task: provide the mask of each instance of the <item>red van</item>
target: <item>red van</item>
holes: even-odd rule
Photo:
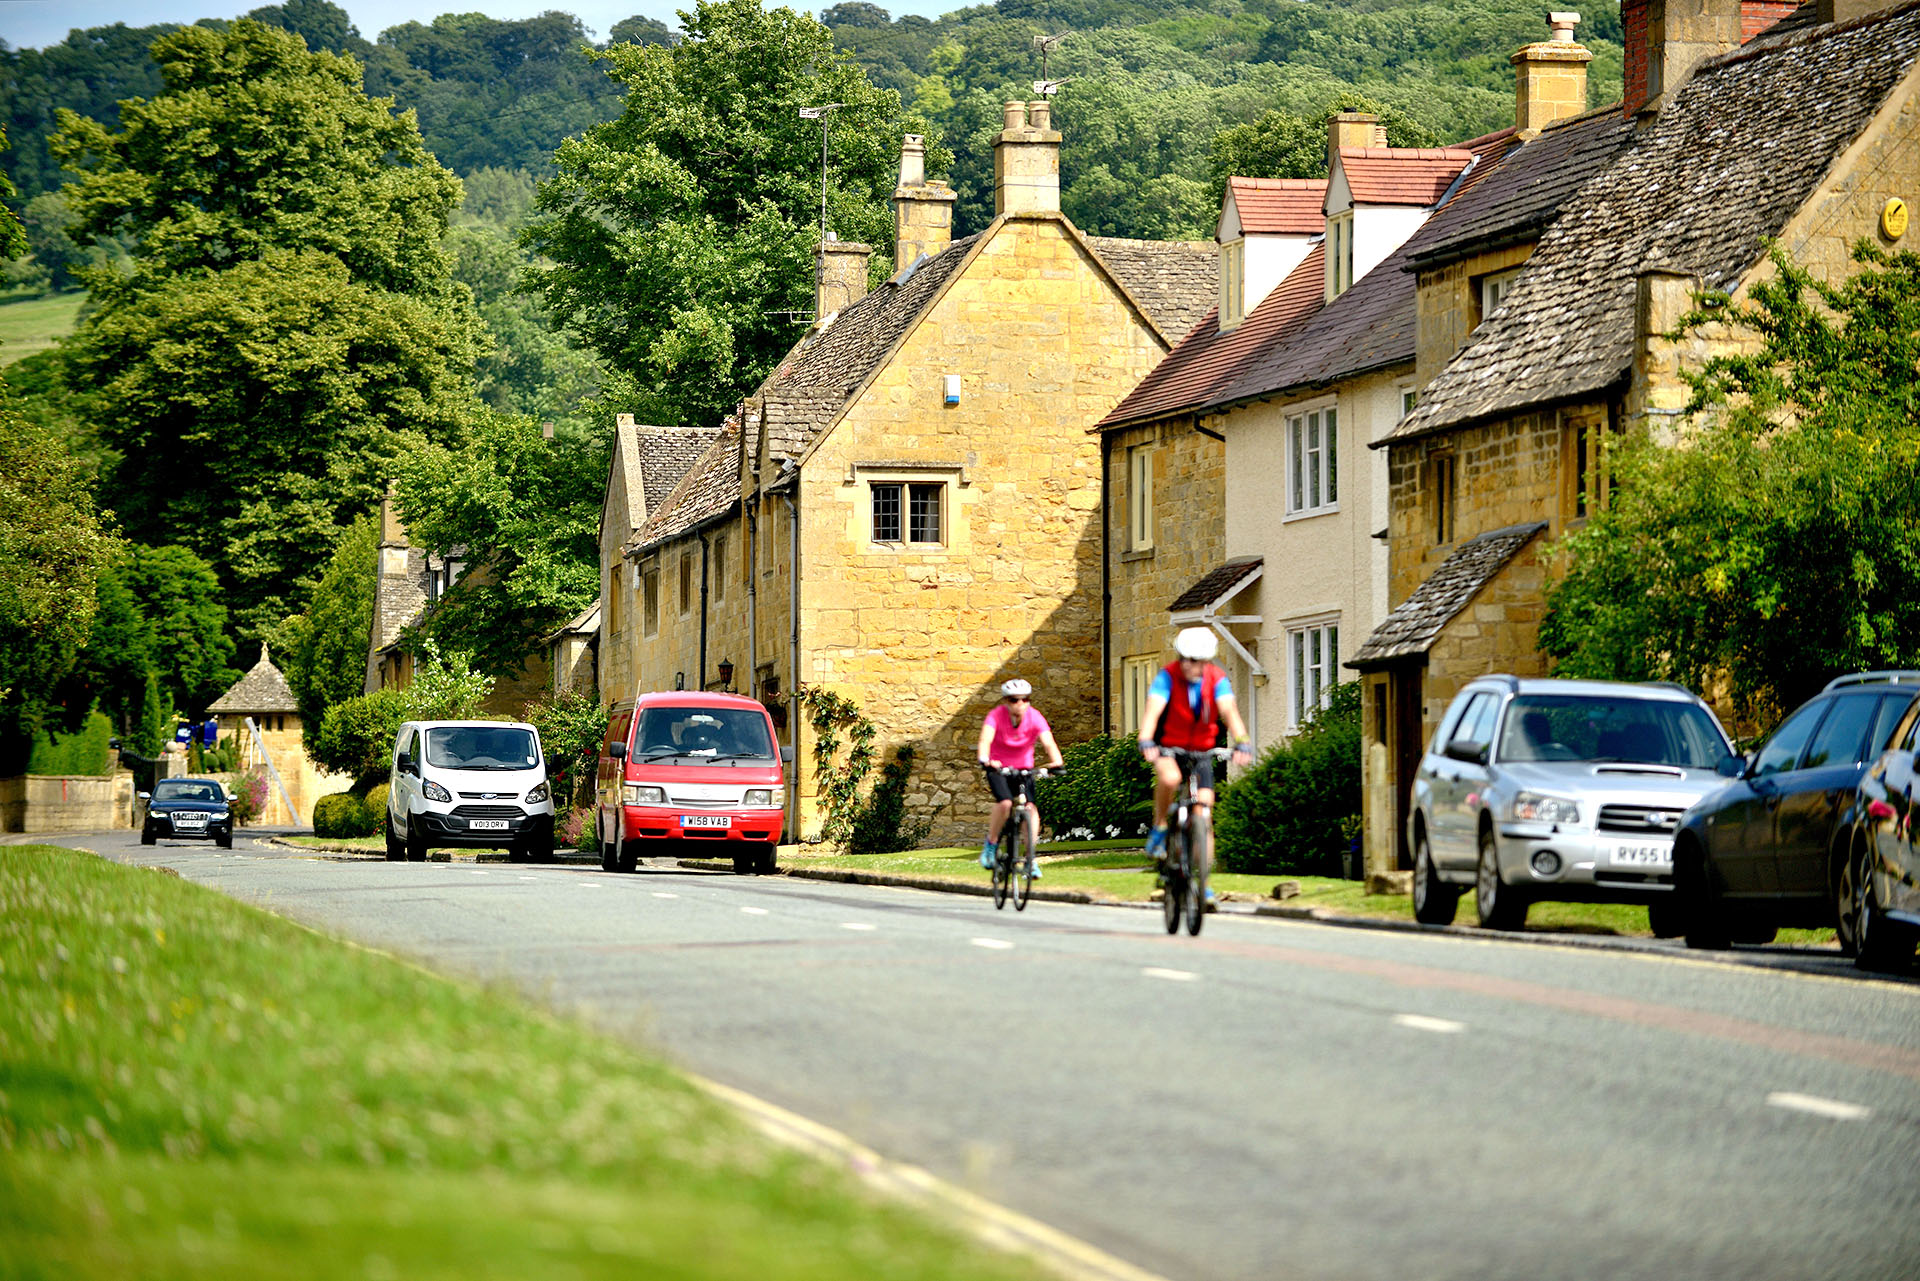
[[[736,872],[771,872],[782,833],[785,799],[784,762],[792,760],[792,748],[779,745],[771,717],[758,701],[729,693],[659,692],[640,695],[632,707],[616,707],[611,716],[597,774],[596,829],[605,871],[632,872],[641,856],[701,854],[732,858]],[[691,846],[711,842],[715,848],[705,852]]]

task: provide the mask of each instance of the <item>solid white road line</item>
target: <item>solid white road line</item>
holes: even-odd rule
[[[975,946],[992,950],[1010,950],[1015,946],[1011,941],[994,938],[976,937],[969,941]]]
[[[742,913],[750,915],[763,916],[769,914],[769,909],[758,907],[746,906],[739,909]]]
[[[944,1181],[918,1167],[888,1160],[842,1133],[743,1092],[693,1075],[694,1083],[742,1112],[755,1127],[777,1141],[842,1167],[872,1187],[899,1200],[944,1212],[991,1245],[1029,1255],[1058,1275],[1076,1281],[1164,1281],[1159,1277],[1039,1222]]]
[[[1871,1115],[1872,1109],[1862,1105],[1792,1092],[1773,1092],[1767,1096],[1766,1101],[1769,1105],[1785,1109],[1803,1112],[1835,1120],[1863,1120]]]
[[[869,923],[855,922],[843,922],[841,928],[854,931],[872,931],[878,928],[874,925]]]
[[[1413,1029],[1437,1033],[1458,1033],[1464,1031],[1466,1025],[1456,1021],[1409,1013],[1401,1013],[1393,1016],[1392,1020],[1395,1024]]]
[[[1157,967],[1147,967],[1142,970],[1143,976],[1173,981],[1188,982],[1197,980],[1200,976],[1193,972]]]

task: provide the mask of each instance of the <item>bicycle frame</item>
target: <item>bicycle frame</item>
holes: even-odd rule
[[[1001,830],[1002,853],[996,858],[992,879],[995,909],[1002,907],[1010,889],[1017,912],[1023,910],[1030,894],[1034,872],[1037,831],[1036,810],[1027,793],[1028,780],[1037,777],[1040,772],[1033,768],[1001,768],[997,771],[1010,782],[1013,798],[1006,823]]]
[[[1183,914],[1189,934],[1198,935],[1206,908],[1206,896],[1211,867],[1210,807],[1201,807],[1195,796],[1193,765],[1204,755],[1223,760],[1229,753],[1219,747],[1199,752],[1163,746],[1160,751],[1174,759],[1180,770],[1181,782],[1168,810],[1169,827],[1163,905],[1167,932],[1177,933]],[[1195,810],[1205,808],[1210,818],[1195,825]],[[1197,842],[1204,847],[1196,858],[1194,849],[1196,833],[1202,838]]]

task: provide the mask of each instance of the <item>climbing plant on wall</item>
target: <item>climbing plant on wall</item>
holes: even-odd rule
[[[853,700],[818,686],[800,685],[795,695],[815,734],[812,753],[825,820],[821,832],[823,839],[836,844],[847,844],[863,807],[859,788],[873,767],[875,727]],[[844,763],[835,764],[844,744],[847,748]]]

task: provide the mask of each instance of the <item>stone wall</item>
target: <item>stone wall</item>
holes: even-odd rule
[[[11,833],[90,831],[128,829],[134,825],[135,793],[133,774],[123,770],[107,776],[52,776],[28,775],[0,778],[0,831]]]
[[[1491,252],[1476,254],[1436,270],[1418,274],[1415,381],[1424,388],[1462,347],[1481,320],[1480,283],[1485,276],[1521,265],[1529,259],[1535,246],[1531,242]]]
[[[1198,430],[1190,414],[1109,433],[1106,515],[1109,545],[1108,732],[1122,737],[1136,734],[1139,726],[1126,723],[1125,677],[1129,658],[1158,667],[1172,658],[1168,607],[1181,593],[1225,560],[1226,445]],[[1153,450],[1152,547],[1130,551],[1128,457],[1136,447]]]

